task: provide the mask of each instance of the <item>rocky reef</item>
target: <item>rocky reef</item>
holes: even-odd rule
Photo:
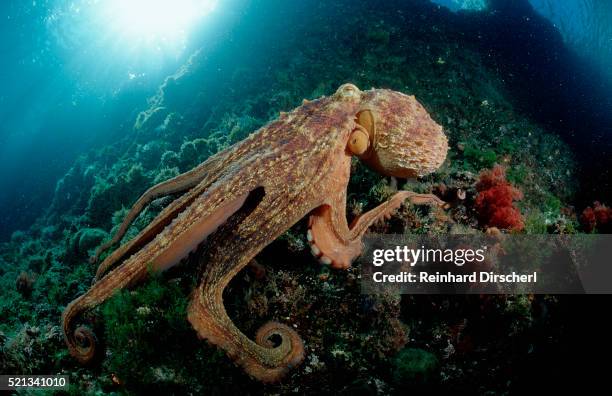
[[[455,14],[423,0],[389,3],[382,8],[359,2],[360,12],[345,12],[347,4],[339,1],[290,21],[292,26],[278,46],[260,42],[249,51],[259,55],[254,62],[227,61],[227,50],[196,51],[178,72],[168,77],[133,122],[133,132],[111,145],[83,154],[59,182],[48,210],[29,230],[15,232],[0,248],[0,373],[54,373],[71,375],[71,394],[165,391],[169,394],[238,392],[242,394],[335,393],[386,394],[408,391],[436,393],[508,393],[533,373],[512,367],[533,367],[564,339],[562,298],[551,296],[372,296],[359,293],[360,268],[339,272],[319,265],[309,254],[304,222],[299,223],[257,256],[257,264],[238,274],[224,296],[229,315],[250,336],[266,319],[275,318],[298,329],[305,342],[306,361],[279,384],[264,385],[250,379],[215,348],[198,339],[186,320],[185,309],[200,263],[196,253],[178,267],[134,290],[121,292],[88,318],[107,347],[106,357],[92,367],[80,367],[67,353],[59,327],[60,315],[66,304],[89,288],[95,269],[87,258],[118,226],[129,207],[148,187],[194,167],[214,153],[242,139],[280,113],[298,106],[302,100],[331,94],[339,84],[350,81],[363,88],[384,87],[415,95],[444,129],[451,145],[447,160],[436,174],[417,180],[383,179],[355,162],[349,189],[349,217],[354,217],[388,198],[397,188],[435,194],[451,204],[450,210],[408,205],[373,231],[389,233],[477,233],[494,226],[509,232],[538,233],[592,232],[604,226],[601,205],[583,213],[581,223],[571,202],[578,187],[573,151],[554,133],[515,107],[498,71],[477,42],[466,41],[464,14]],[[126,239],[135,235],[170,201],[164,198],[154,201],[129,229]],[[237,45],[248,47],[247,31],[236,29]],[[254,8],[254,18],[267,18]],[[215,71],[223,67],[222,79]]]

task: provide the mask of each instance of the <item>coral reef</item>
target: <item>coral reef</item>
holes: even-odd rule
[[[524,220],[519,210],[514,206],[514,202],[523,198],[522,192],[510,184],[506,179],[506,173],[504,167],[497,165],[492,169],[481,172],[476,187],[478,194],[475,200],[475,208],[478,213],[479,220],[483,226],[492,227],[514,231],[521,231],[524,227]]]
[[[601,233],[610,233],[612,230],[612,209],[596,200],[591,208],[591,206],[589,206],[584,209],[580,217],[581,222],[586,232],[592,232],[596,230]]]

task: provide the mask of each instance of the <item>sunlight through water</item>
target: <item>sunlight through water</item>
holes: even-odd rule
[[[202,18],[214,10],[217,4],[216,0],[124,0],[109,0],[100,3],[101,16],[109,29],[123,40],[129,40],[131,45],[138,44],[166,45],[181,44],[190,28]]]

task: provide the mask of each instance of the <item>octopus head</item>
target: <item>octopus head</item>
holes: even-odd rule
[[[405,178],[421,176],[434,172],[445,160],[448,148],[447,138],[442,131],[442,127],[435,122],[421,104],[412,96],[385,89],[377,89],[362,91],[352,84],[343,84],[334,95],[340,100],[353,102],[358,110],[355,115],[355,127],[348,138],[347,149],[350,153],[357,156],[371,168],[384,175]]]

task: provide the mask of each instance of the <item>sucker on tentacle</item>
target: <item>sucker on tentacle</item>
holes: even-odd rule
[[[118,290],[135,285],[147,277],[149,270],[162,271],[174,265],[206,239],[199,284],[192,294],[188,309],[188,319],[199,336],[222,349],[253,378],[266,382],[278,381],[304,360],[304,343],[290,326],[272,321],[262,326],[252,340],[240,331],[227,315],[223,303],[223,291],[234,276],[266,246],[301,219],[310,214],[307,237],[312,251],[322,263],[338,268],[347,268],[362,251],[362,237],[370,225],[385,217],[405,201],[443,205],[434,195],[400,191],[389,200],[359,217],[349,225],[346,218],[346,194],[353,155],[381,174],[401,178],[425,175],[436,170],[444,160],[448,146],[441,128],[414,97],[383,89],[361,91],[353,84],[344,84],[331,96],[303,102],[301,106],[269,123],[242,141],[214,156],[193,170],[152,188],[136,202],[112,239],[98,249],[96,257],[113,244],[119,242],[132,222],[149,202],[157,196],[185,191],[183,195],[170,204],[136,237],[110,254],[98,268],[95,284],[84,294],[69,304],[62,315],[62,327],[70,353],[83,363],[91,361],[96,353],[94,333],[85,326],[75,327],[75,322],[82,313],[102,303]],[[272,343],[273,335],[280,337],[279,346]]]
[[[329,206],[320,207],[311,214],[308,222],[307,239],[313,256],[318,259],[320,263],[339,269],[345,269],[350,267],[351,261],[360,254],[362,248],[361,239],[369,227],[382,219],[387,219],[406,201],[416,204],[426,204],[444,207],[445,203],[433,194],[419,194],[408,191],[399,191],[391,199],[359,217],[355,218],[351,224],[346,226],[346,217],[344,205],[335,204],[336,211]],[[345,202],[344,198],[340,201]]]

